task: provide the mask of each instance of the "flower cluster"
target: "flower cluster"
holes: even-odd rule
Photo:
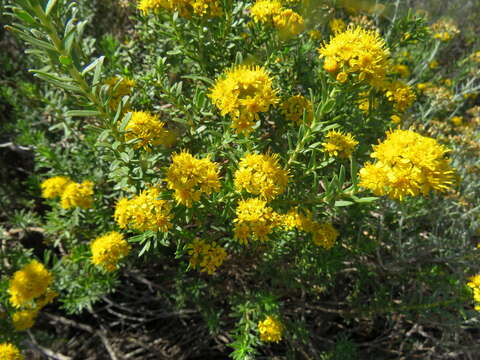
[[[49,178],[43,181],[41,185],[42,193],[42,197],[47,199],[54,198],[61,195],[65,189],[67,185],[71,183],[71,179],[67,177],[63,176],[54,176],[56,177]]]
[[[212,100],[223,116],[228,114],[233,118],[232,127],[239,133],[249,134],[252,131],[255,121],[259,120],[259,113],[268,111],[270,107],[278,102],[277,91],[272,88],[272,80],[264,68],[257,66],[250,66],[240,65],[227,72],[224,78],[217,80],[209,95]]]
[[[330,73],[334,74],[341,81],[345,81],[349,75],[353,75],[358,76],[358,80],[362,81],[364,80],[375,86],[381,84],[385,77],[387,70],[389,52],[383,39],[379,36],[378,32],[366,30],[360,27],[349,26],[344,32],[335,34],[332,38],[319,49],[320,58],[324,58],[324,69]]]
[[[214,273],[223,263],[227,255],[227,253],[224,248],[220,246],[214,241],[210,243],[200,239],[195,239],[192,243],[188,245],[188,254],[190,255],[190,259],[189,263],[192,268],[200,268],[200,272],[206,272],[210,275]]]
[[[266,201],[256,198],[249,199],[240,201],[236,210],[236,217],[234,220],[235,225],[234,230],[234,235],[242,244],[246,244],[249,239],[264,241],[268,240],[268,235],[273,232],[273,229],[280,224],[281,217],[271,208],[266,205]]]
[[[189,18],[194,15],[201,17],[216,17],[222,15],[222,9],[218,0],[139,0],[137,8],[145,14],[158,12],[163,9],[172,12],[178,12],[180,16]]]
[[[24,358],[19,349],[14,345],[10,343],[0,343],[0,359],[3,360],[24,360]]]
[[[15,308],[22,309],[13,313],[12,320],[14,328],[18,331],[23,331],[33,326],[38,313],[43,307],[52,302],[58,294],[49,287],[53,281],[52,275],[42,264],[35,260],[33,260],[21,269],[15,272],[10,280],[8,291],[10,295],[9,301]]]
[[[150,151],[151,146],[161,145],[165,145],[168,131],[164,127],[165,123],[158,119],[158,115],[154,115],[143,111],[135,111],[131,113],[131,117],[125,129],[125,141],[138,140],[134,146],[137,149],[141,147],[147,151]]]
[[[92,207],[93,199],[93,189],[94,185],[93,182],[87,180],[80,183],[70,182],[65,188],[61,196],[61,200],[60,205],[65,209],[69,209],[75,207],[79,207],[85,209]]]
[[[312,240],[315,245],[320,246],[328,250],[334,246],[335,242],[339,235],[339,232],[329,223],[321,223],[313,220],[311,214],[304,215],[298,212],[298,209],[291,209],[288,213],[282,216],[282,224],[285,229],[295,229],[312,234]]]
[[[294,36],[302,32],[305,28],[304,20],[302,16],[290,9],[285,9],[280,1],[276,0],[257,0],[250,10],[252,16],[255,22],[260,23],[273,25],[280,33],[281,37],[289,37]]]
[[[288,183],[289,177],[288,171],[281,168],[278,163],[279,159],[278,154],[248,154],[239,162],[239,168],[234,175],[234,180],[235,188],[239,191],[244,189],[251,194],[258,195],[268,201],[272,200],[285,191]]]
[[[480,311],[480,274],[478,274],[468,279],[471,281],[467,283],[467,287],[468,285],[473,291],[473,296],[475,303],[475,310]]]
[[[123,236],[123,235],[115,231],[112,231],[95,239],[90,245],[92,254],[91,262],[96,265],[103,267],[106,271],[110,272],[115,270],[119,261],[124,257],[127,256],[130,250],[130,246]]]
[[[388,84],[385,91],[385,94],[388,100],[393,103],[394,109],[400,112],[404,111],[412,105],[416,98],[416,96],[411,87],[405,83],[401,81],[395,81]]]
[[[168,188],[175,191],[175,198],[177,202],[191,208],[193,202],[200,199],[202,193],[209,194],[220,189],[219,172],[219,168],[217,164],[211,161],[208,157],[203,159],[197,159],[185,150],[172,156],[172,163],[167,170],[166,177]]]
[[[449,160],[444,157],[449,150],[445,147],[437,143],[434,139],[422,136],[410,130],[398,129],[387,133],[387,139],[373,147],[374,151],[370,156],[378,160],[374,163],[367,163],[360,171],[360,186],[370,190],[378,196],[386,195],[394,199],[402,200],[407,195],[416,196],[420,194],[426,195],[432,190],[445,191],[455,182],[455,174],[450,165]]]
[[[433,32],[433,38],[446,42],[450,40],[461,32],[459,30],[454,22],[450,19],[445,18],[439,20],[430,26]]]
[[[158,231],[167,232],[172,226],[170,221],[172,217],[170,213],[171,209],[171,205],[168,201],[159,199],[160,191],[157,187],[152,187],[143,191],[137,196],[131,199],[123,198],[117,202],[114,214],[114,219],[121,228],[131,228],[141,232],[148,231]]]
[[[277,342],[281,341],[283,336],[284,328],[281,322],[275,317],[267,316],[265,320],[258,322],[258,328],[260,335],[260,340],[264,342]]]
[[[358,145],[358,141],[356,141],[353,135],[349,133],[345,133],[345,134],[340,131],[330,130],[325,136],[326,142],[322,143],[325,152],[326,152],[331,156],[342,158],[349,158],[351,155],[356,145]]]
[[[313,116],[313,106],[310,100],[305,97],[301,95],[293,95],[284,101],[281,105],[280,110],[287,120],[300,124],[302,123],[304,114],[305,112],[305,118],[308,123],[311,123]]]
[[[329,27],[332,33],[336,34],[345,31],[346,27],[346,25],[344,21],[340,18],[334,18],[329,21]]]

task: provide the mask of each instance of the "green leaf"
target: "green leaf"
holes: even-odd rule
[[[335,200],[334,206],[337,207],[341,207],[350,206],[354,204],[354,202],[345,200],[337,200],[336,202]]]
[[[92,117],[99,116],[102,114],[98,111],[94,110],[70,110],[65,113],[65,116],[70,117]]]
[[[53,9],[57,3],[57,0],[49,0],[46,6],[45,11],[45,12],[48,17],[50,13]]]
[[[366,197],[362,198],[359,198],[355,199],[355,202],[360,203],[369,203],[377,200],[378,199],[380,198],[378,197]]]

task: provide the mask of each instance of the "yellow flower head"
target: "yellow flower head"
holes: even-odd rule
[[[387,195],[391,198],[402,200],[406,195],[416,196],[421,194],[426,195],[432,190],[443,192],[450,188],[455,181],[455,173],[445,156],[449,149],[437,143],[434,139],[422,136],[410,130],[397,129],[387,133],[387,139],[374,147],[374,151],[370,156],[378,160],[373,164],[368,162],[360,171],[360,186],[369,189],[376,195]]]
[[[345,22],[342,19],[338,18],[333,18],[335,19],[330,20],[329,25],[330,29],[333,34],[336,34],[345,31],[346,27],[346,26]]]
[[[125,141],[136,140],[140,140],[133,145],[137,149],[141,147],[150,152],[150,147],[163,144],[166,141],[167,133],[164,127],[165,123],[158,119],[158,115],[153,115],[147,112],[139,111],[133,111],[131,117],[125,129]]]
[[[131,228],[143,232],[150,230],[166,232],[173,226],[170,221],[172,217],[171,212],[171,205],[168,201],[159,199],[160,191],[157,187],[151,187],[143,191],[137,196],[131,199],[122,198],[117,202],[114,214],[114,219],[121,228]]]
[[[313,118],[313,106],[310,100],[305,97],[301,95],[293,95],[284,101],[281,105],[281,111],[287,120],[300,124],[302,123],[303,119],[304,112],[305,112],[307,122],[310,123]]]
[[[325,152],[326,152],[331,156],[346,158],[350,157],[354,149],[358,143],[355,139],[353,135],[349,133],[343,133],[339,131],[334,130],[330,130],[325,136],[326,142],[322,143]]]
[[[274,16],[273,20],[274,26],[279,32],[281,37],[285,38],[289,38],[297,35],[304,31],[305,27],[304,21],[303,17],[294,11],[290,9],[284,9],[279,14]]]
[[[339,235],[339,232],[334,228],[332,224],[328,223],[315,223],[310,230],[312,233],[312,239],[315,245],[320,246],[326,249],[332,248],[335,242]]]
[[[136,83],[134,80],[126,77],[121,78],[117,76],[113,76],[105,80],[105,84],[109,86],[108,94],[110,98],[109,106],[112,111],[116,111],[117,108],[120,102],[123,97],[131,94],[133,88],[135,87]]]
[[[266,206],[266,201],[256,198],[249,199],[240,201],[236,210],[236,217],[234,220],[235,225],[234,232],[235,238],[237,238],[241,243],[246,244],[250,238],[256,240],[264,241],[268,240],[268,235],[273,231],[274,227],[281,225],[281,218],[278,214],[274,212],[272,208]]]
[[[30,328],[34,325],[38,312],[36,309],[28,309],[26,310],[18,311],[13,314],[12,317],[12,322],[14,327],[16,331],[22,331],[26,330]],[[1,356],[0,359],[2,359]]]
[[[285,191],[289,180],[288,171],[281,168],[278,163],[279,159],[277,154],[248,154],[239,162],[239,168],[234,175],[234,180],[235,188],[239,191],[244,189],[251,194],[258,195],[268,201],[272,200]]]
[[[385,94],[388,100],[393,103],[394,109],[400,112],[403,112],[413,104],[416,98],[416,96],[412,88],[408,85],[400,81],[395,81],[388,85],[386,89]]]
[[[56,197],[61,195],[65,189],[72,181],[68,177],[62,176],[57,176],[44,180],[41,185],[42,193],[42,197],[47,199]]]
[[[452,123],[456,126],[458,126],[462,125],[463,121],[463,117],[459,116],[454,116],[450,119]]]
[[[14,273],[10,281],[8,292],[10,293],[10,302],[13,306],[18,308],[28,303],[44,294],[47,290],[53,280],[52,274],[40,263],[36,260],[32,260],[30,263]]]
[[[452,19],[445,18],[439,20],[430,26],[433,32],[434,38],[445,42],[450,40],[458,34],[460,33],[459,29]]]
[[[260,340],[264,342],[277,342],[281,341],[283,336],[284,328],[281,322],[275,317],[267,316],[265,320],[259,322],[258,327],[260,335]]]
[[[115,270],[119,261],[124,257],[127,256],[130,250],[130,246],[123,236],[123,235],[115,231],[113,231],[96,238],[90,245],[92,254],[92,258],[91,260],[93,264],[103,267],[105,270],[110,272]]]
[[[0,346],[0,359],[3,360],[24,360],[24,358],[20,351],[17,347],[10,343],[1,343]]]
[[[255,22],[266,23],[270,23],[273,21],[273,17],[279,14],[282,10],[282,5],[280,1],[276,0],[257,0],[254,5],[250,8],[250,12]]]
[[[142,12],[145,14],[152,13],[156,13],[163,9],[170,12],[178,12],[180,16],[188,18],[192,16],[205,17],[216,17],[222,15],[222,9],[218,0],[139,0],[137,7]]]
[[[358,80],[362,81],[364,80],[375,86],[379,85],[386,76],[389,53],[384,41],[380,36],[378,32],[366,30],[360,27],[349,26],[345,31],[336,34],[326,43],[319,49],[320,58],[324,58],[324,66],[325,70],[335,73],[338,71],[343,71],[349,74],[354,74],[358,76]]]
[[[213,162],[208,158],[200,159],[195,158],[185,150],[172,156],[172,163],[169,167],[166,174],[166,179],[169,189],[175,190],[175,198],[177,202],[191,208],[193,202],[199,200],[202,193],[209,194],[220,189],[219,172],[219,168],[217,164]]]
[[[200,268],[200,272],[206,272],[211,275],[221,266],[227,255],[227,254],[224,248],[220,246],[214,241],[210,243],[200,239],[195,239],[192,243],[188,245],[188,254],[190,255],[190,259],[189,263],[192,268]]]
[[[66,187],[61,196],[61,206],[65,209],[69,209],[73,207],[79,207],[85,209],[92,207],[93,199],[93,188],[94,186],[93,182],[87,180],[80,183],[70,182]]]
[[[250,66],[240,65],[226,72],[225,77],[217,80],[209,95],[213,102],[220,111],[223,116],[228,114],[233,118],[232,126],[237,132],[247,134],[251,132],[254,124],[259,118],[258,114],[261,112],[267,112],[271,105],[278,103],[277,91],[272,88],[272,80],[264,68],[257,66]]]

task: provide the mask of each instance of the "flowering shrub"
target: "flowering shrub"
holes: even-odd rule
[[[470,347],[479,302],[478,260],[472,253],[479,226],[478,145],[480,73],[478,45],[455,22],[406,9],[407,2],[275,0],[147,0],[104,2],[9,0],[9,31],[28,46],[28,55],[17,66],[28,67],[37,79],[19,90],[0,83],[0,94],[14,104],[16,141],[0,148],[30,154],[31,168],[20,171],[25,189],[19,191],[15,179],[8,182],[14,191],[4,196],[9,212],[0,212],[0,344],[0,359],[23,359],[17,347],[63,359],[62,351],[72,356],[147,359],[160,351],[175,358],[220,358],[246,359],[274,357],[329,359],[378,358],[439,358]],[[103,347],[93,356],[81,340],[58,346],[57,336],[100,337]],[[450,334],[462,344],[447,341],[438,334]]]

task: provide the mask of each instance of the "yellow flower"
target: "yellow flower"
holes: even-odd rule
[[[12,322],[14,327],[16,331],[22,331],[26,330],[34,326],[34,324],[39,311],[30,309],[26,310],[18,311],[12,314]]]
[[[348,133],[343,133],[335,130],[331,130],[325,135],[326,142],[322,143],[325,152],[332,156],[343,158],[347,158],[350,157],[356,145],[358,145],[358,141],[356,141],[352,134]]]
[[[165,123],[158,119],[158,115],[154,115],[147,112],[139,111],[135,111],[131,113],[131,117],[125,129],[125,141],[136,140],[140,140],[133,145],[137,149],[141,147],[147,151],[150,151],[152,146],[160,145],[165,143],[167,139],[167,132],[164,128]]]
[[[258,195],[269,201],[282,194],[286,189],[289,178],[288,171],[281,168],[278,163],[280,157],[276,154],[247,154],[241,160],[239,164],[239,168],[234,175],[234,182],[236,190],[240,191],[244,189],[251,194]]]
[[[313,116],[313,106],[310,100],[301,95],[294,95],[284,101],[281,105],[280,109],[285,118],[298,124],[301,124],[303,120],[304,112],[308,123],[312,122]]]
[[[394,109],[398,111],[402,112],[412,105],[416,98],[415,94],[410,86],[400,81],[394,81],[387,86],[385,93],[388,100],[393,103]]]
[[[201,17],[214,17],[221,16],[222,12],[222,9],[218,0],[143,0],[139,0],[137,8],[145,14],[158,12],[162,9],[172,12],[178,12],[183,17],[190,17],[193,15]]]
[[[266,206],[266,201],[256,198],[240,201],[236,210],[236,217],[234,220],[235,225],[234,232],[234,236],[243,244],[247,244],[249,239],[264,241],[268,240],[268,235],[273,231],[274,227],[281,225],[281,218],[278,214],[274,212],[272,208]]]
[[[206,272],[211,275],[221,266],[227,255],[227,254],[224,248],[220,246],[214,241],[210,243],[200,239],[195,239],[192,243],[188,245],[188,252],[191,257],[189,263],[192,268],[200,268],[200,272]]]
[[[259,120],[259,113],[268,111],[270,107],[278,102],[277,91],[272,88],[272,80],[264,68],[257,66],[248,66],[240,65],[226,72],[225,77],[217,80],[209,95],[215,105],[221,111],[222,117],[228,114],[233,118],[232,127],[239,133],[249,134],[252,131],[255,121]]]
[[[326,249],[332,248],[336,240],[339,235],[339,233],[331,224],[327,223],[320,224],[316,223],[311,230],[312,234],[312,239],[315,245],[320,246]]]
[[[93,182],[87,180],[80,183],[70,182],[66,187],[61,196],[61,205],[64,209],[68,209],[74,207],[80,207],[86,209],[92,207],[93,199]]]
[[[451,122],[456,126],[458,126],[462,125],[463,121],[463,117],[459,116],[454,116],[451,118]]]
[[[132,90],[136,84],[135,80],[125,77],[112,76],[105,80],[105,84],[109,86],[108,94],[110,98],[109,106],[112,111],[116,111],[119,104],[123,97],[131,94]]]
[[[10,281],[8,292],[10,293],[10,302],[13,306],[18,308],[27,304],[45,293],[53,280],[52,274],[40,263],[36,260],[32,260],[30,263],[14,273]]]
[[[139,195],[131,199],[122,198],[117,202],[114,214],[114,219],[121,228],[131,228],[143,232],[150,230],[166,232],[173,226],[170,221],[172,217],[170,213],[171,209],[171,205],[168,201],[159,199],[160,191],[157,187],[151,187],[146,190],[142,191]]]
[[[337,74],[336,80],[341,83],[345,83],[348,79],[348,74],[345,72],[341,72]]]
[[[430,26],[434,34],[433,35],[434,38],[445,42],[450,40],[458,34],[460,33],[458,28],[452,19],[448,19],[444,18],[439,20],[435,23]]]
[[[390,117],[391,121],[395,124],[399,124],[401,123],[401,119],[400,116],[393,114],[395,115],[393,115]]]
[[[324,58],[324,68],[331,73],[340,70],[350,74],[354,74],[358,76],[358,80],[369,82],[372,86],[377,86],[383,82],[387,69],[389,53],[384,41],[380,36],[378,32],[366,30],[360,27],[349,26],[344,32],[337,33],[326,43],[319,49],[320,58]]]
[[[172,156],[172,163],[169,167],[166,174],[166,179],[169,189],[175,190],[175,198],[177,202],[191,208],[193,202],[199,200],[202,193],[209,194],[220,189],[219,172],[219,168],[217,164],[213,162],[208,158],[200,159],[195,158],[185,150]]]
[[[264,342],[278,342],[282,340],[284,330],[283,326],[279,320],[276,317],[268,316],[264,320],[259,322],[258,327],[260,335],[260,340]]]
[[[57,176],[44,180],[41,185],[42,193],[42,197],[47,199],[56,197],[61,195],[65,189],[72,181],[68,177],[62,176]]]
[[[346,25],[344,21],[342,19],[338,18],[335,18],[330,20],[329,25],[331,32],[335,34],[342,32],[346,29]]]
[[[274,16],[273,20],[274,26],[279,32],[281,37],[287,38],[292,37],[299,34],[304,31],[305,27],[304,21],[303,17],[294,11],[290,9],[284,9],[279,14]]]
[[[254,5],[250,8],[250,12],[255,22],[264,23],[270,23],[273,21],[273,17],[279,14],[282,10],[282,5],[280,1],[276,0],[257,0]]]
[[[98,237],[90,244],[92,255],[91,263],[103,267],[105,270],[110,272],[115,270],[119,261],[124,257],[127,256],[130,250],[130,246],[123,236],[123,235],[115,231],[112,231],[102,236]]]
[[[426,195],[433,190],[443,192],[449,189],[455,181],[455,173],[445,155],[449,150],[445,147],[437,143],[434,139],[422,136],[410,130],[397,129],[387,133],[387,139],[373,147],[374,151],[370,156],[378,160],[373,164],[368,162],[360,171],[360,186],[369,189],[376,195],[387,195],[391,198],[402,200],[406,196]]]
[[[3,360],[24,360],[24,358],[17,347],[10,343],[1,343],[0,346],[0,359]]]

